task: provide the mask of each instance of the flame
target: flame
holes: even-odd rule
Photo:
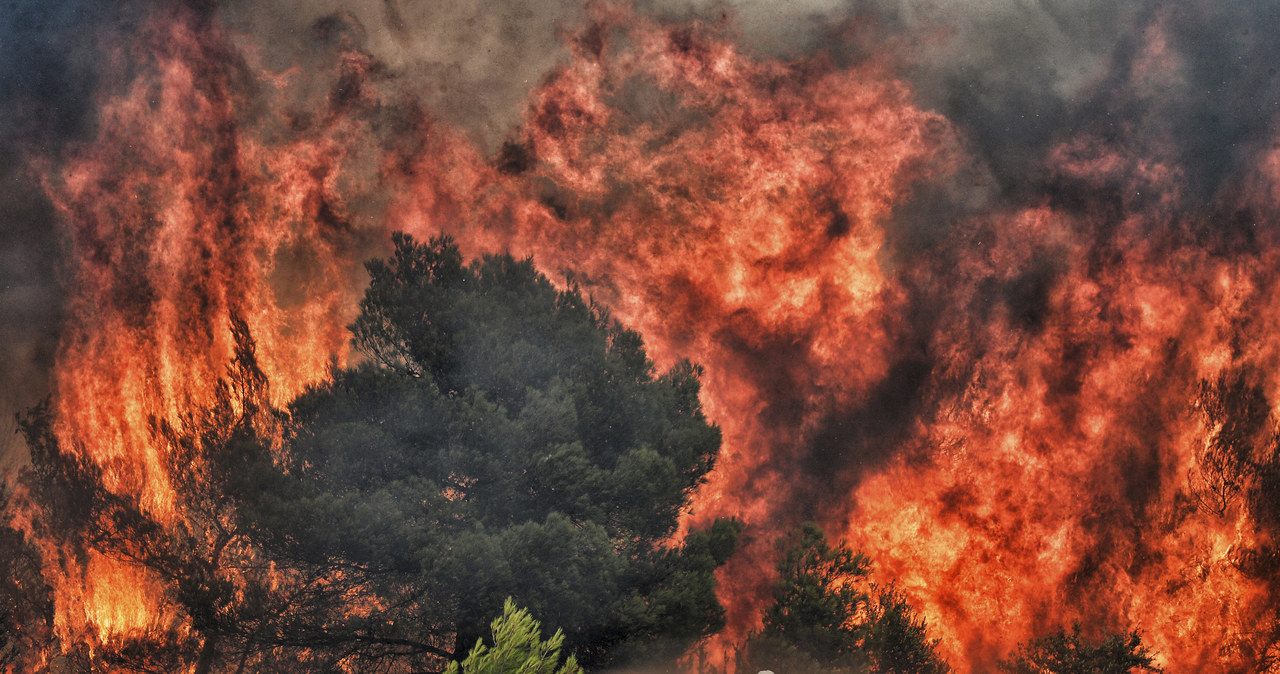
[[[347,357],[345,325],[354,309],[353,236],[338,178],[349,153],[342,140],[342,121],[320,126],[321,132],[297,134],[282,144],[247,124],[235,79],[246,65],[219,29],[197,13],[176,10],[152,19],[129,49],[112,55],[141,72],[101,101],[97,140],[73,150],[60,169],[46,175],[47,188],[69,229],[70,301],[55,375],[57,435],[61,443],[101,469],[104,486],[113,493],[135,497],[143,511],[165,524],[181,518],[152,419],[178,425],[182,413],[209,406],[232,353],[231,317],[244,319],[257,342],[260,365],[271,381],[275,404],[282,405]],[[159,581],[135,566],[94,553],[83,568],[67,568],[56,578],[58,631],[65,644],[85,636],[100,643],[143,634],[175,619],[160,602]],[[46,556],[49,569],[62,567]]]
[[[1272,616],[1276,588],[1242,570],[1244,552],[1271,545],[1272,534],[1239,505],[1214,514],[1194,506],[1189,479],[1213,430],[1194,411],[1198,386],[1234,371],[1252,372],[1270,401],[1278,401],[1279,240],[1263,227],[1244,234],[1211,225],[1226,212],[1269,222],[1280,216],[1280,151],[1273,147],[1209,207],[1191,204],[1172,140],[1163,130],[1071,131],[1049,155],[1045,195],[1004,203],[950,121],[923,107],[885,59],[842,64],[821,55],[786,62],[753,57],[736,48],[723,24],[665,24],[601,2],[570,40],[571,57],[534,89],[520,131],[491,159],[464,135],[395,97],[391,80],[339,30],[329,99],[317,106],[300,70],[269,72],[251,45],[193,10],[166,10],[110,59],[106,71],[132,74],[103,88],[96,139],[45,167],[47,188],[68,228],[70,304],[55,376],[59,439],[102,470],[107,489],[130,496],[162,523],[183,517],[150,424],[207,404],[233,350],[229,327],[234,315],[247,321],[279,406],[347,358],[344,326],[352,315],[367,232],[451,233],[473,254],[510,249],[567,282],[579,283],[643,337],[660,367],[687,357],[705,366],[704,405],[725,436],[719,463],[684,515],[684,529],[731,515],[748,523],[748,544],[719,577],[730,623],[717,647],[727,647],[755,627],[771,581],[772,539],[807,518],[864,550],[920,607],[954,667],[983,672],[1021,641],[1076,619],[1107,629],[1137,626],[1165,663],[1189,670],[1249,668],[1253,625]],[[156,578],[100,554],[81,563],[51,540],[40,546],[57,598],[58,632],[65,642],[105,643],[182,622],[163,605]],[[1130,95],[1152,105],[1183,80],[1158,16],[1128,74]],[[920,241],[911,238],[911,209],[929,189],[952,201]]]
[[[796,502],[815,498],[791,476],[833,409],[852,404],[887,377],[905,329],[900,320],[906,295],[895,284],[884,232],[894,206],[919,182],[956,173],[960,144],[945,119],[913,106],[909,90],[876,63],[843,70],[819,58],[791,63],[753,61],[716,36],[714,26],[669,26],[643,21],[618,6],[598,5],[592,23],[574,42],[575,58],[534,92],[518,144],[506,148],[530,165],[515,169],[517,182],[473,157],[464,165],[439,169],[439,152],[425,154],[392,214],[394,228],[422,235],[446,230],[475,251],[509,249],[532,256],[546,269],[571,269],[624,323],[640,331],[660,367],[686,356],[706,366],[703,400],[709,415],[723,428],[725,442],[718,467],[695,496],[684,526],[703,524],[718,516],[736,516],[766,532],[722,577],[731,626],[725,641],[743,638],[767,592],[775,520]],[[440,208],[477,192],[488,197],[469,209]],[[461,190],[438,174],[456,175],[469,169],[475,182]],[[644,103],[619,110],[616,100],[639,97]]]
[[[1255,526],[1241,510],[1215,517],[1189,506],[1187,477],[1207,431],[1192,413],[1196,387],[1235,366],[1271,372],[1276,357],[1260,325],[1253,353],[1240,347],[1245,316],[1270,316],[1269,258],[1218,255],[1197,236],[1180,199],[1183,177],[1159,148],[1130,148],[1086,134],[1062,143],[1051,157],[1053,180],[1085,204],[1040,203],[1006,212],[987,211],[954,226],[938,253],[889,248],[898,207],[923,183],[985,189],[947,121],[914,105],[908,90],[878,62],[836,69],[820,57],[791,63],[759,62],[738,52],[709,26],[667,26],[646,22],[612,6],[597,6],[594,23],[574,41],[575,58],[535,91],[519,140],[506,150],[524,187],[471,159],[483,198],[473,215],[437,207],[460,199],[427,170],[418,170],[394,216],[395,227],[414,232],[450,231],[479,251],[506,247],[532,254],[546,269],[571,268],[624,321],[640,330],[660,363],[691,356],[708,367],[704,404],[726,434],[721,463],[691,504],[686,526],[729,515],[745,518],[755,539],[720,577],[730,622],[721,644],[741,638],[756,622],[771,576],[768,542],[804,517],[818,519],[870,554],[918,603],[958,669],[986,670],[1021,642],[1076,619],[1107,628],[1138,627],[1165,662],[1191,668],[1244,667],[1239,642],[1271,600],[1264,583],[1242,572],[1235,552],[1252,546]],[[1177,76],[1162,33],[1153,28],[1148,52],[1134,64],[1134,95],[1151,96]],[[1271,195],[1265,175],[1253,189]]]

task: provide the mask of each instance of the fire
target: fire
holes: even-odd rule
[[[775,504],[813,498],[787,477],[832,409],[847,404],[884,379],[903,330],[899,316],[904,298],[887,267],[884,227],[894,205],[917,181],[953,173],[959,144],[945,120],[911,105],[909,91],[876,64],[845,71],[819,59],[794,63],[755,62],[716,38],[712,26],[672,27],[642,22],[618,7],[600,6],[593,24],[574,41],[575,60],[555,73],[534,94],[521,137],[506,148],[528,163],[511,181],[491,168],[475,168],[479,179],[502,190],[499,203],[481,202],[478,217],[432,211],[443,200],[435,172],[416,166],[402,205],[391,209],[394,227],[422,235],[444,229],[476,249],[503,247],[532,256],[547,269],[575,269],[621,320],[641,331],[660,365],[686,356],[706,365],[705,404],[724,431],[725,445],[719,468],[691,505],[690,524],[732,514],[758,525],[776,518]],[[725,593],[738,638],[749,624],[768,574],[748,569],[771,557],[771,536],[760,537],[762,545],[741,556],[725,583],[740,575],[747,583]],[[641,96],[648,107],[616,109],[610,101]]]
[[[230,323],[241,317],[254,335],[277,406],[347,359],[346,333],[372,233],[453,234],[471,254],[509,249],[584,287],[643,337],[661,367],[687,357],[705,366],[704,406],[725,433],[720,463],[684,518],[686,528],[731,515],[747,522],[749,542],[720,577],[730,622],[722,647],[754,629],[771,580],[773,538],[809,518],[863,550],[918,604],[957,669],[985,671],[1022,641],[1077,619],[1103,628],[1138,627],[1166,664],[1187,671],[1244,669],[1258,661],[1253,624],[1274,618],[1275,584],[1249,570],[1249,555],[1274,548],[1274,530],[1238,498],[1215,512],[1195,504],[1202,455],[1218,430],[1196,406],[1204,385],[1243,373],[1279,417],[1280,240],[1266,227],[1213,226],[1232,217],[1270,223],[1280,212],[1280,151],[1273,148],[1207,206],[1185,196],[1189,181],[1162,130],[1072,131],[1045,159],[1044,194],[1005,202],[955,124],[923,105],[886,59],[849,64],[821,55],[783,61],[751,56],[735,46],[725,25],[660,23],[623,6],[599,3],[570,41],[570,57],[532,91],[521,127],[494,157],[405,99],[341,22],[326,24],[334,59],[328,99],[316,106],[301,71],[268,72],[251,45],[193,9],[161,12],[129,46],[112,52],[108,72],[132,73],[103,90],[96,139],[43,166],[48,191],[68,229],[70,304],[55,376],[58,439],[102,470],[106,486],[168,524],[183,518],[152,425],[208,404],[232,352]],[[181,623],[158,599],[157,580],[106,556],[76,562],[52,541],[42,542],[63,641],[105,643]],[[1163,87],[1179,85],[1181,67],[1157,18],[1127,76],[1132,96],[1155,106]],[[927,193],[944,202],[924,235],[909,222]]]
[[[282,146],[243,124],[244,104],[236,87],[237,68],[245,67],[216,26],[194,12],[178,11],[153,18],[134,44],[111,56],[142,71],[102,102],[97,140],[73,151],[57,174],[47,177],[48,190],[69,228],[71,302],[55,375],[57,434],[61,442],[100,468],[106,489],[136,498],[143,510],[163,523],[181,518],[162,458],[163,444],[155,435],[153,419],[177,425],[184,413],[207,406],[231,356],[231,320],[240,316],[257,339],[261,365],[270,378],[277,405],[282,405],[347,357],[345,323],[353,311],[352,270],[355,238],[344,214],[338,179],[346,155],[338,123],[316,135],[300,134]],[[56,580],[58,633],[67,644],[86,636],[101,643],[144,633],[173,619],[158,602],[157,580],[121,561],[93,554],[84,568],[65,568]]]

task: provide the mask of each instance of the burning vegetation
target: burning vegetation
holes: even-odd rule
[[[498,672],[523,657],[549,673],[643,666],[704,672],[1275,671],[1280,667],[1280,193],[1275,46],[1255,29],[1279,19],[1274,9],[1197,3],[1013,3],[979,16],[928,2],[867,2],[763,21],[752,7],[565,2],[553,18],[512,0],[490,10],[353,0],[316,9],[265,3],[138,1],[107,9],[16,7],[3,35],[31,57],[2,70],[4,254],[0,377],[11,391],[21,440],[7,450],[0,546],[0,665],[12,671],[193,671]],[[474,29],[478,48],[447,34]]]

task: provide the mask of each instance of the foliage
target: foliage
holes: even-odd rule
[[[564,633],[558,629],[547,641],[541,641],[541,624],[532,618],[527,610],[518,608],[509,597],[504,604],[503,615],[491,623],[493,643],[492,648],[485,646],[482,639],[478,641],[465,660],[452,662],[444,674],[582,674],[583,670],[578,665],[574,656],[569,655],[562,666],[557,666],[560,662],[560,650],[564,640]]]
[[[873,586],[873,599],[868,606],[867,624],[870,629],[863,646],[871,655],[873,672],[940,674],[949,672],[950,668],[935,650],[940,640],[929,640],[926,623],[909,604],[906,597],[892,584],[884,586]]]
[[[79,558],[93,551],[145,569],[166,591],[162,600],[188,619],[171,632],[114,644],[93,656],[119,667],[142,671],[377,671],[439,668],[461,656],[486,628],[488,609],[510,595],[563,632],[566,645],[593,667],[636,657],[673,657],[724,623],[713,574],[734,549],[741,525],[727,519],[670,546],[679,510],[713,464],[721,437],[701,414],[697,368],[685,362],[657,375],[637,334],[623,328],[574,290],[558,291],[526,261],[498,255],[463,266],[457,248],[445,238],[423,245],[397,235],[393,257],[369,263],[371,283],[352,331],[370,361],[333,373],[331,381],[304,394],[284,412],[273,411],[248,329],[234,320],[235,356],[208,407],[152,426],[182,514],[168,522],[104,488],[98,467],[57,443],[47,405],[32,411],[23,423],[33,461],[23,478],[42,514],[35,526]]]
[[[290,408],[289,466],[244,490],[243,520],[273,560],[308,577],[332,578],[337,564],[342,588],[367,607],[354,613],[300,597],[285,633],[343,634],[346,643],[363,645],[347,662],[389,657],[427,668],[439,654],[460,655],[484,631],[490,608],[509,595],[565,634],[566,642],[589,667],[624,661],[630,654],[675,655],[724,623],[714,592],[714,572],[733,548],[739,525],[727,521],[688,536],[680,547],[662,545],[674,532],[679,511],[712,465],[721,438],[700,411],[698,369],[686,362],[657,375],[637,333],[624,329],[573,289],[559,291],[528,262],[497,255],[465,265],[456,245],[442,237],[423,245],[397,234],[392,257],[368,263],[371,282],[352,330],[355,344],[370,360],[333,374],[332,381],[301,396]]]
[[[792,535],[789,546],[783,549],[783,560],[777,565],[780,576],[774,588],[774,603],[765,611],[763,627],[766,634],[778,636],[824,664],[861,660],[860,646],[868,635],[869,626],[857,618],[871,600],[864,583],[871,567],[868,558],[841,545],[833,548],[827,542],[821,529],[809,522]]]
[[[179,518],[167,519],[142,509],[135,500],[106,490],[99,467],[57,442],[48,403],[29,411],[21,423],[31,454],[31,464],[20,477],[36,505],[33,526],[39,536],[64,542],[70,564],[81,564],[90,551],[142,568],[167,591],[161,601],[187,617],[191,630],[179,625],[141,637],[124,638],[97,648],[96,660],[135,671],[212,671],[219,663],[238,662],[243,669],[277,645],[256,636],[270,619],[286,611],[289,599],[273,591],[280,580],[240,527],[236,494],[243,492],[242,483],[255,470],[274,470],[263,438],[278,434],[278,418],[268,405],[267,381],[257,364],[254,344],[243,321],[233,319],[232,331],[237,349],[224,378],[215,383],[213,401],[208,407],[187,412],[175,425],[154,418],[152,431],[173,488]]]
[[[842,544],[831,546],[818,526],[809,522],[777,542],[783,556],[777,567],[780,576],[773,589],[774,602],[765,612],[762,629],[748,639],[739,657],[739,669],[744,671],[770,669],[774,671],[943,673],[951,670],[936,652],[937,640],[929,641],[925,624],[894,585],[879,586],[868,581],[872,563],[863,555]]]
[[[1153,672],[1164,671],[1154,665],[1154,656],[1141,642],[1140,632],[1134,631],[1122,634],[1111,634],[1096,642],[1081,636],[1081,626],[1077,621],[1069,634],[1060,627],[1056,632],[1019,646],[1017,653],[1010,659],[1000,663],[1000,670],[1011,674],[1127,674],[1135,670]]]

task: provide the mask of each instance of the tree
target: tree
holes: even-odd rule
[[[739,669],[844,673],[867,672],[943,673],[951,671],[936,651],[938,640],[928,641],[926,625],[893,584],[880,586],[870,582],[871,560],[842,544],[831,546],[818,526],[809,522],[777,542],[783,556],[777,567],[780,576],[773,589],[774,602],[765,612],[762,628],[748,639],[740,654]]]
[[[572,289],[559,291],[528,262],[501,255],[463,265],[456,247],[445,238],[423,245],[397,235],[393,257],[368,263],[372,281],[353,329],[356,344],[370,358],[299,397],[283,412],[272,409],[252,339],[242,321],[233,321],[236,353],[210,404],[171,424],[157,420],[152,427],[177,497],[176,516],[165,522],[142,510],[132,498],[107,492],[96,466],[58,444],[47,404],[30,412],[22,423],[33,459],[23,479],[41,513],[35,525],[48,540],[64,540],[72,558],[91,550],[146,569],[164,588],[163,602],[187,619],[171,633],[100,649],[93,657],[121,667],[147,671],[437,671],[463,654],[485,630],[488,609],[510,595],[564,632],[566,644],[592,667],[633,657],[675,655],[724,624],[713,574],[733,550],[741,525],[726,519],[671,546],[679,510],[713,464],[721,436],[700,411],[698,369],[686,362],[658,375],[636,336]]]
[[[1188,490],[1199,508],[1207,513],[1222,516],[1244,494],[1246,503],[1253,511],[1264,510],[1265,501],[1259,499],[1259,493],[1266,494],[1274,485],[1265,483],[1269,467],[1277,463],[1277,447],[1280,440],[1269,402],[1261,385],[1251,382],[1246,371],[1221,373],[1214,381],[1201,381],[1194,405],[1208,433],[1202,448],[1197,453],[1196,465],[1188,473]]]
[[[39,557],[34,547],[18,529],[6,524],[0,526],[0,671],[20,671],[36,669],[39,661],[39,654],[53,641],[53,608],[52,593],[42,577]],[[11,495],[8,487],[0,483],[0,513],[4,513],[7,522],[10,513]]]
[[[175,425],[152,418],[153,440],[164,448],[160,454],[174,490],[176,516],[167,521],[143,510],[133,498],[106,490],[99,467],[63,447],[54,434],[52,414],[47,401],[29,411],[20,423],[32,456],[20,479],[30,492],[33,529],[41,539],[62,542],[60,554],[74,567],[91,550],[145,570],[164,588],[158,602],[185,617],[187,623],[141,637],[126,638],[96,647],[95,660],[132,671],[191,671],[202,673],[221,669],[243,671],[252,666],[269,666],[260,659],[280,646],[266,626],[288,611],[291,597],[275,589],[289,581],[265,559],[240,525],[238,497],[258,472],[275,472],[268,446],[279,433],[280,418],[268,403],[268,383],[257,363],[254,343],[243,320],[232,318],[235,354],[223,378],[214,383],[213,403],[204,408],[188,410]]]
[[[865,659],[860,647],[868,636],[869,626],[857,619],[870,601],[864,582],[871,569],[868,558],[841,545],[833,548],[827,542],[821,528],[809,522],[790,537],[790,546],[783,549],[783,559],[777,566],[780,576],[774,588],[774,602],[766,611],[763,624],[764,634],[779,637],[826,666],[850,666]]]
[[[569,655],[560,667],[560,650],[564,640],[564,633],[558,629],[546,642],[541,640],[541,624],[532,618],[527,610],[518,608],[509,597],[504,604],[503,615],[491,623],[493,644],[492,648],[485,646],[482,639],[478,641],[465,660],[452,662],[444,674],[584,674],[573,655]]]
[[[730,554],[739,526],[725,520],[670,547],[679,511],[713,465],[721,436],[700,411],[698,369],[686,362],[658,375],[637,334],[622,327],[573,288],[559,291],[527,261],[494,255],[465,265],[457,247],[445,237],[422,244],[398,234],[391,258],[369,262],[370,285],[353,326],[354,343],[369,360],[333,374],[332,381],[306,393],[291,405],[286,468],[243,491],[243,521],[268,556],[305,577],[338,564],[342,586],[362,607],[298,600],[298,607],[274,632],[330,636],[348,666],[390,658],[420,667],[462,655],[484,631],[490,608],[510,596],[565,633],[566,644],[591,668],[641,654],[674,654],[723,625],[723,612],[714,595],[714,571]]]
[[[867,621],[869,630],[864,646],[871,655],[873,662],[872,671],[908,674],[942,674],[951,670],[936,650],[939,640],[929,640],[926,623],[908,602],[906,597],[892,583],[884,586],[873,586],[874,600],[869,604]]]
[[[1140,633],[1136,631],[1108,635],[1096,642],[1081,636],[1081,626],[1077,621],[1069,634],[1060,627],[1056,632],[1020,645],[1014,657],[1000,663],[1000,670],[1011,674],[1127,674],[1133,671],[1162,672],[1154,663],[1154,656],[1141,642]]]
[[[1194,465],[1188,472],[1187,490],[1191,501],[1203,512],[1213,517],[1228,518],[1242,514],[1250,520],[1254,534],[1249,542],[1233,547],[1231,563],[1247,577],[1264,584],[1272,598],[1270,610],[1255,618],[1251,629],[1242,631],[1229,646],[1251,670],[1271,671],[1280,665],[1280,602],[1274,601],[1280,594],[1280,541],[1274,532],[1280,531],[1280,427],[1264,385],[1270,375],[1252,367],[1237,365],[1200,384],[1193,406],[1205,429],[1204,443],[1199,444]]]

